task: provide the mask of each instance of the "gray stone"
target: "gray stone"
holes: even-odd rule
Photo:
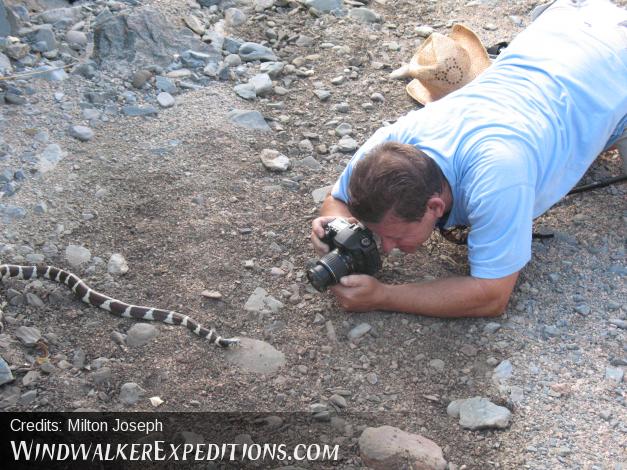
[[[383,426],[376,428],[366,427],[359,438],[359,448],[362,461],[366,466],[375,470],[384,470],[406,468],[412,468],[426,470],[445,470],[447,464],[443,457],[442,449],[434,442],[420,435],[408,433],[398,428],[387,426]]]
[[[186,35],[175,29],[162,14],[150,7],[140,7],[122,11],[118,14],[99,17],[95,20],[93,59],[98,63],[113,63],[121,61],[132,62],[135,66],[153,64],[165,66],[171,63],[173,54],[179,54],[183,51],[191,50],[211,55],[214,61],[221,60],[221,54],[210,45],[204,43],[192,35]]]
[[[28,371],[22,379],[22,383],[25,387],[29,387],[33,386],[39,381],[40,377],[41,376],[39,372],[34,370],[30,370],[32,371]]]
[[[210,63],[217,63],[220,59],[214,55],[195,51],[191,50],[188,50],[183,52],[180,56],[180,60],[183,65],[188,68],[197,68],[204,67]]]
[[[158,109],[153,106],[143,106],[143,107],[131,105],[127,105],[122,108],[122,113],[127,116],[137,117],[138,116],[154,116],[158,114]]]
[[[350,107],[348,103],[346,102],[342,102],[333,106],[334,111],[345,114],[350,112]]]
[[[44,303],[39,296],[32,292],[28,292],[25,296],[26,300],[26,303],[31,306],[38,308],[42,308],[44,307]]]
[[[494,369],[492,377],[493,381],[497,383],[501,381],[507,380],[512,377],[513,373],[513,366],[509,360],[504,360]]]
[[[311,155],[306,157],[299,161],[298,162],[298,166],[300,166],[308,168],[315,171],[318,171],[322,169],[322,165],[312,156]]]
[[[13,70],[10,59],[4,54],[0,51],[0,74],[5,75],[11,74]]]
[[[68,245],[65,252],[65,256],[67,261],[73,268],[77,268],[86,263],[91,259],[91,253],[88,249],[81,246],[75,245]]]
[[[243,307],[247,311],[255,313],[276,313],[283,307],[283,303],[272,297],[261,287],[257,287],[253,292]]]
[[[332,11],[338,10],[342,9],[344,5],[343,0],[305,0],[304,3],[308,8],[313,8],[321,12],[328,13]]]
[[[91,374],[91,376],[95,384],[98,385],[104,384],[110,382],[112,377],[112,373],[110,368],[105,366],[98,369]]]
[[[33,18],[36,22],[52,24],[59,22],[64,22],[67,24],[72,24],[78,22],[82,17],[82,9],[81,5],[76,7],[51,9],[44,11]]]
[[[484,333],[491,334],[495,333],[497,331],[501,328],[501,324],[496,322],[488,322],[484,327]]]
[[[236,67],[242,64],[242,61],[239,55],[235,54],[230,54],[225,57],[223,61],[225,66],[230,67]],[[271,63],[272,62],[267,62],[263,64]]]
[[[361,22],[366,23],[378,23],[382,22],[381,16],[368,8],[358,7],[359,8],[354,8],[349,11],[349,16]]]
[[[81,349],[79,348],[74,351],[72,359],[72,366],[78,369],[82,369],[85,365],[86,361],[86,356],[85,352]]]
[[[586,316],[590,314],[591,310],[589,306],[585,304],[580,304],[575,307],[575,311],[581,315],[582,315]]]
[[[15,336],[26,346],[31,347],[35,345],[41,338],[41,332],[37,328],[33,327],[23,326],[19,326],[15,332]]]
[[[28,405],[32,403],[36,400],[37,396],[37,390],[29,390],[21,395],[19,401],[20,405]]]
[[[166,77],[162,76],[156,76],[155,81],[155,85],[158,90],[172,94],[176,94],[177,90],[176,86],[172,80]]]
[[[614,318],[615,319],[609,319],[608,322],[613,325],[621,329],[627,329],[627,320],[618,319]]]
[[[36,49],[40,52],[44,52],[51,51],[57,48],[57,41],[53,30],[51,25],[44,25],[36,31],[32,39],[37,43],[43,43],[43,47],[39,47]]]
[[[92,139],[94,135],[94,131],[90,128],[86,126],[76,125],[70,127],[69,131],[69,135],[83,142],[88,141]]]
[[[0,214],[3,220],[7,224],[14,220],[21,219],[26,216],[26,212],[23,208],[16,206],[10,205],[0,204]]]
[[[235,93],[242,98],[248,100],[254,100],[257,96],[255,90],[255,86],[251,83],[245,83],[243,84],[239,84],[234,87]]]
[[[275,372],[286,363],[284,354],[276,349],[271,345],[265,342],[247,338],[240,338],[240,343],[237,348],[230,348],[225,355],[225,359],[231,363],[236,365],[247,371],[262,374],[270,374]]]
[[[16,36],[18,31],[18,19],[10,8],[5,5],[4,0],[0,0],[0,37],[12,36]]]
[[[157,99],[159,105],[165,108],[173,107],[175,104],[175,99],[169,93],[165,92],[162,92],[158,94]]]
[[[288,170],[291,163],[288,157],[275,150],[269,149],[263,149],[260,155],[261,160],[263,165],[269,170],[282,172]]]
[[[246,14],[241,10],[237,8],[227,8],[224,13],[224,19],[227,24],[231,26],[236,27],[240,26],[246,22],[247,18]]]
[[[507,408],[495,405],[486,398],[478,397],[465,400],[459,407],[460,420],[459,422],[462,427],[473,430],[494,428],[503,429],[510,425],[511,412]]]
[[[346,123],[340,123],[335,129],[335,133],[338,137],[342,137],[353,134],[352,133],[352,127],[350,124]]]
[[[311,194],[313,199],[315,203],[322,203],[330,192],[333,186],[334,185],[331,185],[327,186],[315,189]]]
[[[372,328],[371,324],[365,323],[361,323],[350,330],[347,336],[349,340],[355,340],[360,338],[367,334]]]
[[[250,110],[243,110],[235,109],[228,113],[227,117],[232,123],[250,129],[266,131],[270,131],[271,130],[264,118],[258,111]]]
[[[66,155],[57,144],[51,144],[46,147],[42,153],[37,156],[38,161],[37,168],[41,173],[45,173],[49,171],[55,167],[59,161],[61,161]]]
[[[425,38],[429,36],[436,31],[433,27],[425,25],[421,25],[423,26],[419,26],[415,27],[414,31],[416,32],[418,36]]]
[[[127,273],[129,269],[128,264],[124,256],[118,253],[111,254],[111,256],[107,264],[107,273],[114,275],[122,275]]]
[[[227,37],[223,37],[222,45],[224,50],[232,54],[239,54],[239,50],[242,45],[245,42],[237,38]]]
[[[306,153],[312,153],[314,149],[313,145],[309,139],[303,139],[298,143],[298,147],[301,152]]]
[[[87,45],[88,41],[87,35],[83,31],[71,30],[66,33],[65,38],[66,41],[71,48],[77,50],[81,50]]]
[[[342,396],[338,394],[334,394],[330,396],[329,401],[334,404],[338,407],[343,409],[347,407],[347,403],[346,399]]]
[[[253,0],[253,6],[255,10],[255,11],[260,12],[267,9],[271,9],[274,5],[275,4],[275,0]]]
[[[312,92],[322,101],[327,101],[331,95],[331,91],[321,89],[317,89]]]
[[[260,65],[259,69],[261,73],[265,73],[269,75],[270,78],[275,79],[279,77],[285,66],[284,62],[276,62],[270,61],[272,62],[264,62]],[[235,56],[238,57],[240,56]]]
[[[192,15],[184,16],[183,20],[188,27],[194,32],[199,35],[203,35],[205,33],[206,29],[202,22],[196,16]]]
[[[126,344],[131,347],[139,347],[144,345],[148,343],[158,335],[158,330],[154,325],[147,323],[136,323],[128,330],[126,340]]]
[[[449,403],[446,410],[448,415],[454,418],[459,418],[460,414],[460,410],[461,404],[466,400],[462,399],[457,399],[459,400],[454,400]]]
[[[272,92],[273,88],[272,81],[267,73],[261,73],[263,74],[258,74],[251,78],[249,81],[253,86],[257,96],[263,96],[268,94]]]
[[[13,381],[14,377],[10,368],[3,358],[0,356],[0,386]],[[1,12],[2,5],[0,2],[0,14]]]
[[[120,391],[119,399],[123,404],[128,405],[132,405],[136,404],[139,400],[145,393],[145,392],[138,384],[133,382],[129,382],[122,385]]]
[[[346,134],[344,137],[342,137],[338,143],[338,150],[344,153],[351,153],[355,151],[359,146],[356,140]]]
[[[256,43],[250,42],[244,42],[239,48],[238,53],[241,58],[244,62],[257,61],[255,60],[264,61],[277,61],[277,57],[271,49]]]
[[[605,379],[613,382],[618,383],[617,384],[622,382],[624,375],[624,371],[622,368],[618,367],[611,367],[607,366],[605,370]]]

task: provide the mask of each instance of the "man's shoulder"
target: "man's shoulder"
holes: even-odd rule
[[[481,191],[485,193],[492,192],[498,192],[505,188],[520,185],[526,186],[535,184],[535,169],[532,159],[514,142],[509,142],[502,139],[489,139],[477,146],[475,154],[461,158],[460,179],[462,186]]]

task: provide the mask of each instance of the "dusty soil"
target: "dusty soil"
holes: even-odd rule
[[[113,331],[125,332],[134,324],[77,302],[63,287],[15,282],[9,286],[20,291],[35,289],[44,300],[54,290],[62,299],[41,308],[4,306],[9,347],[1,352],[19,380],[30,367],[33,351],[20,345],[11,333],[20,325],[35,326],[48,336],[51,361],[70,360],[76,349],[82,349],[90,360],[106,356],[113,374],[109,384],[94,385],[88,370],[61,370],[41,377],[35,403],[13,406],[12,410],[127,410],[117,399],[121,383],[136,382],[146,390],[146,397],[160,395],[162,411],[306,411],[339,390],[345,394],[349,406],[340,412],[395,412],[392,425],[428,437],[442,447],[447,461],[470,468],[616,468],[625,457],[625,387],[605,379],[605,369],[625,357],[625,335],[607,320],[624,317],[627,298],[622,271],[610,268],[625,265],[625,187],[607,188],[566,199],[536,223],[558,236],[534,243],[532,262],[524,269],[506,314],[498,319],[440,320],[387,312],[345,313],[327,296],[310,290],[304,272],[314,255],[308,240],[311,221],[318,210],[310,192],[333,182],[348,157],[313,152],[322,167],[317,171],[298,164],[284,174],[269,173],[258,160],[262,148],[277,149],[297,162],[308,154],[298,151],[298,142],[308,135],[314,144],[335,145],[339,139],[332,132],[338,122],[349,122],[360,144],[385,121],[392,121],[414,107],[400,83],[387,81],[388,72],[409,57],[420,39],[413,30],[417,24],[440,25],[445,33],[449,21],[460,21],[475,29],[486,45],[512,38],[520,29],[508,16],[517,15],[526,25],[533,1],[499,1],[471,6],[459,1],[432,2],[382,1],[368,5],[385,19],[379,28],[329,16],[317,19],[301,9],[285,13],[271,12],[238,28],[238,36],[261,42],[268,20],[279,21],[286,32],[314,37],[312,47],[285,46],[277,53],[285,63],[300,57],[315,74],[292,81],[288,94],[247,103],[235,96],[232,83],[214,82],[206,88],[177,95],[177,105],[153,118],[118,117],[95,128],[94,139],[82,144],[59,131],[54,138],[68,154],[53,171],[23,187],[10,202],[28,209],[44,199],[50,208],[44,215],[33,212],[3,228],[0,242],[39,249],[52,242],[60,252],[45,261],[65,267],[63,253],[68,244],[82,245],[106,261],[113,252],[125,255],[131,270],[121,278],[108,276],[105,264],[77,273],[98,290],[131,303],[175,309],[219,329],[224,334],[265,340],[285,354],[287,364],[274,374],[259,375],[241,370],[226,361],[224,353],[181,328],[159,325],[159,339],[139,348],[121,347],[110,338]],[[467,273],[466,250],[434,236],[416,255],[387,257],[380,278],[395,283]],[[513,410],[512,425],[505,431],[466,431],[445,413],[450,399],[484,396]],[[257,109],[284,129],[263,134],[231,125],[225,115],[233,108]],[[57,85],[37,81],[39,106],[48,110],[40,120],[53,128],[62,117],[51,93],[60,89],[70,95],[77,84],[70,80]],[[4,107],[3,137],[17,147],[33,126],[35,117]],[[257,317],[242,308],[256,287],[262,287],[285,305],[278,313]],[[521,388],[525,398],[512,404],[509,388],[496,385],[491,379],[494,363],[510,359],[515,370],[507,385]],[[590,181],[620,173],[617,154],[605,153],[585,178]],[[363,321],[373,325],[372,332],[356,342],[348,342],[346,332]],[[180,15],[188,9],[186,2],[143,2]],[[317,81],[333,92],[329,102],[321,102],[312,92]],[[318,47],[327,42],[351,47],[346,55]],[[348,68],[355,76],[337,87],[329,82]],[[386,99],[367,110],[361,107],[377,91]],[[332,106],[346,100],[350,113],[340,116]],[[204,289],[221,292],[219,301],[201,297]],[[502,324],[494,334],[483,330],[491,320]],[[360,467],[358,457],[342,463],[344,469]],[[130,409],[153,410],[145,398]],[[327,335],[326,322],[334,324],[337,341]],[[358,431],[343,442],[354,450]],[[435,358],[445,362],[440,371],[429,364]],[[590,307],[586,315],[574,311],[581,303]],[[391,50],[387,43],[398,42],[400,51]],[[272,267],[282,268],[284,275],[271,274]],[[68,113],[81,116],[78,107]]]

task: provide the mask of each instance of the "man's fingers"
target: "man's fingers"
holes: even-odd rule
[[[341,278],[340,280],[340,284],[346,287],[356,287],[362,285],[364,281],[366,276],[365,275],[355,274],[351,274],[353,275],[348,275]]]

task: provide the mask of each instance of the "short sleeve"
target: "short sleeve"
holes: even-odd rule
[[[468,240],[469,258],[472,277],[494,279],[505,277],[518,271],[531,259],[531,250],[533,211],[535,195],[534,187],[527,185],[517,184],[497,191],[479,195],[469,202],[469,208],[468,219],[471,227]]]

